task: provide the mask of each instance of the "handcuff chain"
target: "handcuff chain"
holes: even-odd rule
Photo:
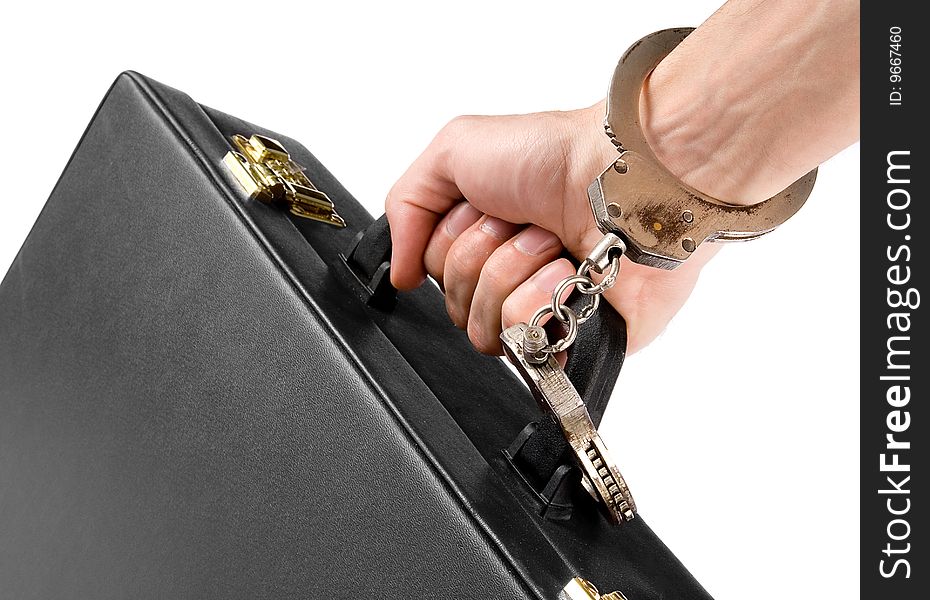
[[[627,248],[620,238],[611,233],[604,236],[578,268],[574,274],[561,280],[553,291],[550,302],[536,310],[528,323],[530,327],[540,328],[540,321],[549,314],[569,328],[565,336],[551,344],[545,338],[546,344],[534,347],[530,353],[541,360],[548,354],[555,354],[565,350],[574,343],[578,332],[578,326],[588,320],[598,309],[601,295],[615,284],[619,273],[621,257]],[[571,287],[584,295],[591,296],[591,302],[577,313],[562,301],[562,295]],[[605,275],[599,283],[589,276],[591,270]]]

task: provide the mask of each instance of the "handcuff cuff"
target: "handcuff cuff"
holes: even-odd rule
[[[622,255],[641,265],[670,270],[680,265],[704,242],[742,241],[754,239],[775,229],[799,210],[809,196],[816,178],[816,168],[770,199],[750,206],[735,205],[709,196],[680,181],[661,164],[644,138],[639,118],[639,101],[643,84],[653,70],[694,28],[676,28],[655,32],[634,43],[621,58],[615,70],[608,95],[605,132],[618,150],[618,157],[589,185],[587,193],[597,226],[604,235],[574,273],[555,287],[550,302],[536,311],[527,323],[518,323],[500,334],[506,354],[528,385],[542,410],[556,421],[572,449],[573,457],[582,474],[582,484],[612,523],[623,523],[635,518],[636,506],[624,479],[611,458],[578,393],[554,356],[574,343],[579,326],[597,311],[601,295],[617,282]],[[549,314],[568,328],[563,337],[551,344],[541,323]],[[577,312],[565,304],[568,289],[590,297],[590,303]],[[602,276],[598,282],[591,275],[592,271]]]

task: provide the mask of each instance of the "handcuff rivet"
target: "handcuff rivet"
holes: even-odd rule
[[[682,213],[682,220],[686,223],[692,223],[694,219],[693,213],[689,210],[687,210]]]
[[[696,244],[692,238],[684,238],[682,241],[682,246],[685,251],[689,252],[693,252],[696,248]]]
[[[624,174],[628,172],[629,167],[627,163],[621,159],[617,159],[614,163],[613,167],[614,167],[615,171],[620,174]]]
[[[532,364],[542,364],[548,360],[548,355],[545,351],[548,341],[545,331],[541,326],[535,325],[529,325],[524,332],[522,347],[524,356],[527,361]]]
[[[620,206],[616,203],[610,203],[607,207],[607,212],[610,217],[615,218],[619,218],[622,213]]]

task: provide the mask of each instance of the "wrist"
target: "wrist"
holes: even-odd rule
[[[725,83],[729,76],[724,69],[685,76],[682,71],[695,66],[687,55],[684,59],[672,55],[660,64],[644,84],[640,105],[640,121],[645,139],[662,165],[681,181],[702,193],[731,204],[748,205],[763,201],[779,192],[813,167],[794,170],[788,168],[778,147],[783,134],[777,124],[763,117],[764,108],[751,91]]]
[[[858,20],[857,4],[848,0],[828,0],[813,11],[801,0],[763,4],[750,0],[732,0],[690,35],[661,62],[646,81],[641,97],[640,114],[644,136],[661,163],[683,182],[708,195],[732,204],[754,204],[773,196],[836,153],[859,139]],[[796,15],[808,13],[807,18],[799,22]]]
[[[566,225],[563,243],[568,251],[579,259],[583,259],[602,236],[594,222],[587,194],[587,187],[618,158],[618,151],[605,132],[606,98],[589,107],[573,111],[573,125],[570,134],[571,142],[567,160],[569,168],[563,204],[568,212],[578,216],[573,219],[565,218]]]

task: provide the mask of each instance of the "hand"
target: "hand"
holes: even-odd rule
[[[563,247],[582,260],[600,237],[586,200],[586,186],[618,156],[603,131],[604,103],[587,109],[506,117],[459,117],[445,127],[390,191],[385,208],[393,231],[392,283],[401,290],[418,286],[428,272],[445,288],[447,309],[455,325],[466,329],[474,345],[483,352],[500,353],[499,334],[503,327],[526,319],[548,301],[556,283],[573,272],[568,261],[557,259]],[[666,168],[695,189],[732,203],[753,204],[774,195],[859,137],[859,8],[855,0],[826,0],[813,11],[803,0],[763,3],[753,0],[731,0],[663,60],[644,85],[639,115],[647,142]],[[604,297],[628,320],[629,352],[634,352],[656,337],[690,294],[700,271],[719,247],[705,242],[677,270],[665,271],[623,261],[617,284]]]
[[[390,191],[386,207],[393,238],[392,283],[401,290],[418,286],[428,272],[445,289],[447,312],[458,327],[466,329],[474,346],[482,352],[500,354],[499,332],[515,322],[527,321],[535,310],[548,302],[557,283],[575,271],[568,260],[558,258],[563,247],[581,261],[601,236],[594,223],[586,194],[587,186],[619,155],[603,131],[604,105],[600,103],[586,110],[499,117],[459,117],[448,124]],[[705,244],[675,272],[635,265],[624,259],[618,283],[604,297],[628,320],[630,352],[639,349],[658,334],[690,294],[700,269],[715,251]]]

